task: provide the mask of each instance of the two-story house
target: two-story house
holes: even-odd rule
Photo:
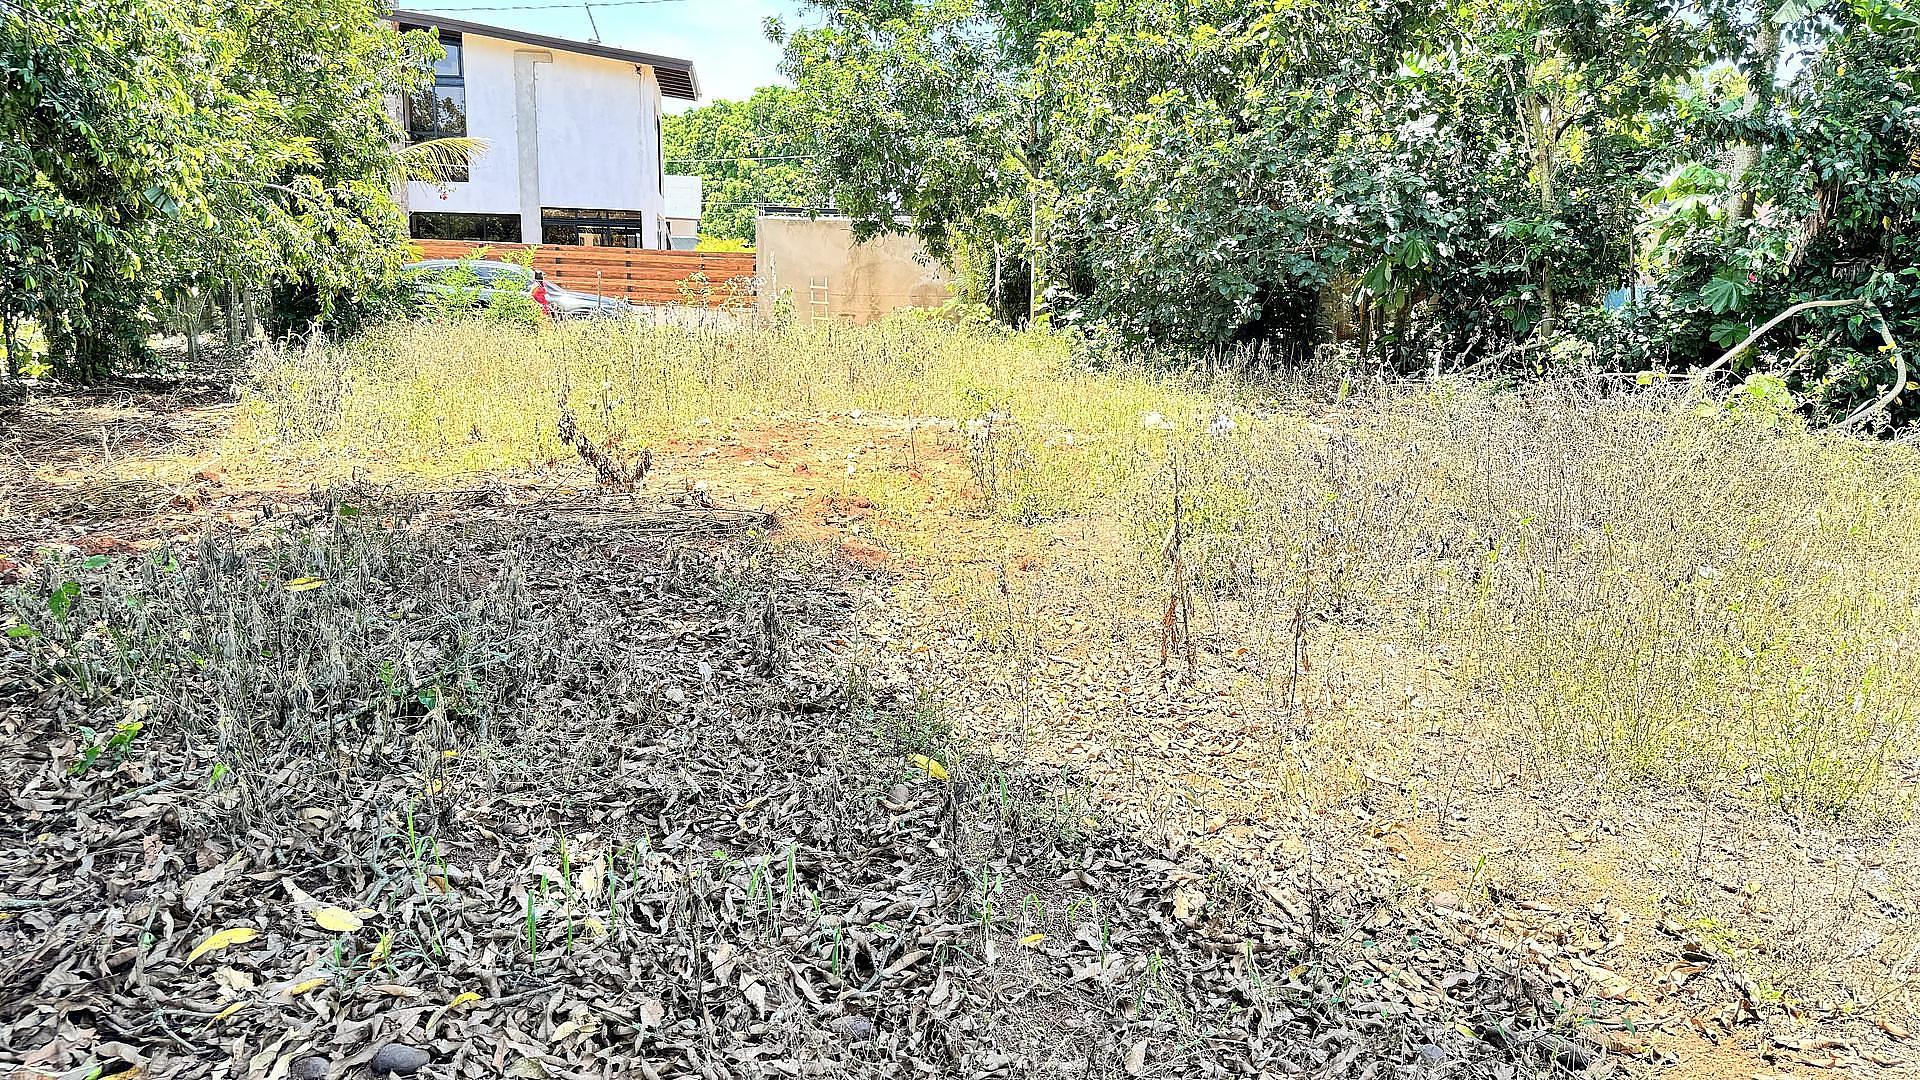
[[[467,166],[447,171],[444,191],[424,182],[409,184],[406,198],[412,236],[419,238],[586,245],[662,249],[670,246],[661,133],[663,98],[698,100],[698,82],[692,63],[686,60],[496,27],[431,13],[394,10],[393,19],[405,29],[435,28],[447,53],[437,66],[434,85],[404,102],[406,131],[415,140],[457,135],[487,139],[490,148]]]

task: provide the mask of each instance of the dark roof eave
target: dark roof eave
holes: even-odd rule
[[[538,34],[507,28],[478,23],[441,14],[394,9],[391,13],[393,18],[401,22],[533,45],[559,51],[623,61],[653,68],[664,96],[697,102],[699,94],[697,75],[693,63],[688,60]]]

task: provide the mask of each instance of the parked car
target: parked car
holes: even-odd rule
[[[544,272],[501,261],[436,259],[410,263],[401,269],[417,297],[424,299],[469,298],[474,307],[487,306],[498,292],[529,295],[543,313],[556,320],[601,317],[631,317],[638,310],[624,299],[568,290],[547,282]]]
[[[637,315],[638,308],[624,299],[566,289],[543,281],[546,294],[546,310],[555,319],[593,318],[623,318]]]

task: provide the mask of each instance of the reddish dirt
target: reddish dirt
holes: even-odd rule
[[[774,512],[778,534],[796,541],[832,545],[855,564],[912,573],[936,566],[988,562],[1032,572],[1045,565],[1046,549],[1030,532],[985,515],[978,501],[963,440],[951,424],[939,421],[841,417],[798,418],[667,443],[656,455],[650,487],[672,491],[702,487],[716,502],[750,504]]]
[[[1614,981],[1623,1027],[1596,1030],[1628,1073],[1720,1080],[1858,1074],[1907,1060],[1882,1040],[1852,1041],[1859,1056],[1823,1053],[1819,1036],[1789,1017],[1762,1023],[1728,1010],[1731,991],[1719,981],[1663,982],[1688,945],[1658,928],[1659,883],[1647,875],[1648,854],[1666,838],[1652,833],[1629,841],[1594,828],[1575,803],[1563,804],[1491,778],[1460,795],[1475,802],[1460,819],[1433,826],[1409,817],[1365,847],[1398,862],[1405,877],[1431,892],[1468,893],[1477,866],[1523,888],[1489,908],[1489,917],[1527,919],[1530,905],[1545,900],[1551,911],[1539,920],[1541,940],[1551,949],[1561,923],[1597,906],[1633,913],[1620,946],[1593,958]],[[1050,595],[1024,618],[1089,630],[1112,618],[1073,594],[1103,571],[1093,550],[1118,552],[1118,540],[1093,523],[1075,523],[1085,535],[1061,549],[1040,530],[1023,529],[980,512],[959,433],[921,431],[911,446],[898,423],[836,419],[755,428],[712,448],[687,445],[686,475],[736,499],[777,509],[783,534],[801,541],[832,543],[853,562],[913,577],[949,577],[970,566],[1032,580],[1019,591]],[[1250,719],[1195,691],[1189,704],[1171,704],[1154,719],[1133,715],[1048,718],[1048,734],[1022,734],[1018,752],[1123,778],[1107,763],[1157,751],[1126,745],[1152,736],[1162,753],[1216,755],[1190,768],[1170,759],[1149,783],[1187,785],[1211,808],[1199,817],[1200,843],[1259,847],[1297,827],[1278,810],[1288,801],[1246,784],[1216,784],[1215,777],[1258,774],[1270,766],[1272,737],[1247,725]],[[1103,712],[1088,695],[1093,683],[1121,686],[1126,676],[1102,668],[1106,634],[1070,633],[1033,646],[1050,660],[1033,678],[1032,694],[1057,697],[1073,711]],[[1672,808],[1650,803],[1632,813],[1657,818]],[[1445,787],[1443,776],[1422,779],[1423,791]],[[1206,656],[1202,663],[1220,666],[1228,658]],[[1488,850],[1506,852],[1487,864]]]

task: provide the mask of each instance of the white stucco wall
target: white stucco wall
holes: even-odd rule
[[[655,122],[660,94],[651,72],[620,61],[555,52],[553,64],[537,67],[542,204],[554,207],[661,211],[663,203],[658,166]]]
[[[700,176],[667,174],[664,179],[664,213],[669,235],[682,241],[676,246],[687,248],[695,246],[698,236],[698,226],[703,207],[702,180]]]
[[[665,213],[671,219],[699,219],[703,210],[703,181],[699,175],[678,175],[669,173],[664,177]]]
[[[444,196],[431,185],[417,182],[408,186],[408,209],[425,212],[516,213],[520,211],[518,174],[513,51],[519,46],[511,42],[468,35],[464,40],[463,64],[466,83],[468,135],[489,140],[489,149],[471,163],[468,182],[448,185]]]
[[[449,185],[444,196],[430,184],[409,185],[408,209],[426,212],[521,213],[539,208],[521,206],[520,137],[516,116],[515,53],[535,51],[553,59],[533,66],[539,206],[562,208],[636,210],[646,213],[647,244],[656,244],[656,225],[664,208],[658,130],[662,96],[651,69],[622,61],[547,50],[469,33],[463,39],[469,135],[489,140],[489,150],[473,162],[467,182]]]

